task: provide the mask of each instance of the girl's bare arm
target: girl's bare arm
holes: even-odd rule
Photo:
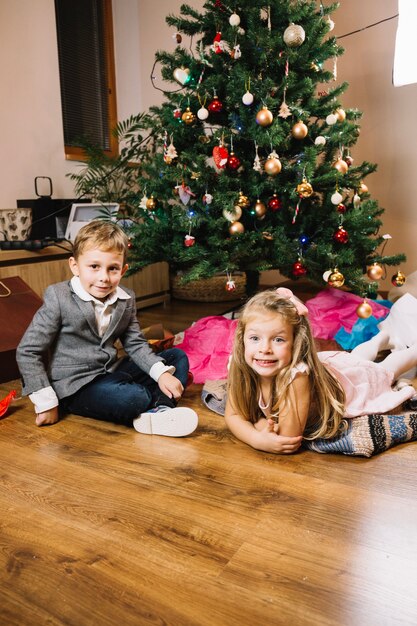
[[[284,436],[275,432],[273,420],[263,420],[264,424],[263,428],[257,428],[249,421],[235,411],[229,398],[226,405],[225,418],[227,426],[236,437],[248,445],[256,449],[277,454],[290,454],[296,452],[301,444],[302,440],[302,436]]]
[[[304,374],[298,374],[291,383],[289,390],[287,403],[279,410],[279,434],[289,437],[293,437],[302,435],[305,429],[309,413],[311,400],[310,383],[308,375]]]

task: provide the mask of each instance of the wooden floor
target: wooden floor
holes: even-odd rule
[[[200,400],[201,386],[194,385],[187,390],[183,402],[199,411],[199,429],[189,438],[173,439],[141,435],[129,429],[72,415],[52,427],[36,428],[29,400],[18,400],[0,424],[0,626],[147,626],[309,626],[374,626],[413,625],[417,624],[417,443],[404,444],[371,459],[317,454],[308,450],[287,458],[257,452],[234,439],[225,428],[222,418],[204,408]],[[176,333],[201,316],[222,313],[225,305],[199,305],[175,302],[139,312],[142,326],[162,321]],[[0,383],[0,398],[18,383]]]

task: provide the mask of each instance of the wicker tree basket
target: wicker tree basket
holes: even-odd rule
[[[177,299],[200,302],[220,302],[235,301],[245,296],[246,282],[246,275],[234,274],[231,279],[235,282],[236,288],[232,291],[227,291],[226,288],[227,277],[223,275],[217,275],[210,278],[181,283],[181,277],[177,275],[171,275],[170,279],[172,296]]]

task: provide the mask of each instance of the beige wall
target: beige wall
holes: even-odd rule
[[[54,0],[18,0],[14,2],[0,0],[0,21],[2,33],[0,40],[0,72],[2,88],[0,103],[1,137],[0,208],[14,206],[17,198],[34,196],[33,179],[37,176],[49,176],[54,180],[54,197],[73,196],[72,184],[64,175],[77,167],[64,159],[54,11]],[[414,242],[417,232],[417,213],[415,209],[414,180],[417,169],[417,128],[415,120],[417,85],[394,88],[391,80],[397,19],[340,40],[347,52],[338,62],[338,80],[347,80],[351,86],[343,97],[343,106],[359,108],[364,113],[360,140],[351,152],[356,161],[366,160],[378,163],[378,172],[367,179],[369,190],[385,209],[383,232],[391,233],[393,240],[386,246],[386,253],[404,251],[409,259],[402,268],[407,274],[417,269],[417,247]],[[174,31],[165,25],[165,15],[177,12],[183,0],[113,0],[119,120],[162,101],[163,94],[153,88],[149,79],[156,49],[173,50],[175,45],[172,36]],[[341,0],[341,6],[333,17],[336,25],[335,34],[341,35],[397,13],[397,0]],[[197,8],[203,7],[203,0],[189,0]],[[389,270],[385,288],[390,286],[389,279],[395,270]],[[156,84],[160,86],[158,68],[155,68]],[[275,282],[275,273],[269,273],[270,282]]]

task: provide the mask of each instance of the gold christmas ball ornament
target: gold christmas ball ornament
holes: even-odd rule
[[[147,199],[146,204],[146,208],[151,211],[155,210],[157,206],[157,203],[153,195],[152,195]]]
[[[308,129],[306,125],[301,121],[299,121],[292,127],[292,131],[291,132],[293,137],[300,140],[305,138],[306,137],[308,133]]]
[[[270,154],[265,162],[264,167],[265,172],[270,176],[274,176],[280,173],[282,168],[282,165],[276,152],[275,151]]]
[[[312,195],[314,190],[312,186],[305,178],[301,183],[297,185],[297,191],[298,195],[304,198],[308,198]]]
[[[365,300],[357,307],[356,311],[357,315],[362,319],[366,319],[372,315],[372,308],[370,304]]]
[[[274,237],[271,232],[265,231],[263,233],[262,231],[262,236],[265,240],[269,241],[273,241],[274,239]]]
[[[302,26],[292,23],[291,23],[284,32],[283,39],[286,45],[290,47],[299,47],[305,40],[305,32]]]
[[[364,194],[368,193],[368,188],[366,184],[362,182],[361,182],[359,186],[358,192],[361,194]]]
[[[273,115],[269,109],[265,106],[264,105],[258,112],[256,116],[256,121],[260,126],[265,127],[266,127],[272,124],[273,119]]]
[[[342,175],[346,174],[348,170],[348,166],[346,162],[343,159],[339,158],[333,163],[333,167],[339,171]]]
[[[229,209],[228,208],[224,209],[222,213],[225,219],[231,222],[235,222],[235,221],[239,220],[242,215],[242,210],[239,206],[235,205],[233,208]]]
[[[345,121],[346,117],[346,113],[343,108],[338,108],[335,112],[334,114],[336,115],[338,121],[341,122]]]
[[[405,281],[406,283],[406,278],[404,274],[400,271],[399,271],[392,277],[391,281],[393,285],[398,287],[404,285]]]
[[[371,280],[378,281],[383,277],[384,271],[382,266],[378,263],[374,262],[372,265],[367,268],[367,275]]]
[[[245,230],[243,225],[240,221],[235,221],[230,225],[229,229],[229,233],[232,235],[236,235],[243,234]]]
[[[190,109],[190,107],[187,107],[185,112],[183,113],[181,118],[184,122],[185,123],[189,125],[194,123],[195,119],[196,119],[194,114]]]
[[[267,209],[266,210],[266,205],[259,199],[255,202],[254,211],[255,213],[258,218],[262,218],[266,213]]]
[[[240,191],[238,201],[237,200],[237,205],[242,208],[246,208],[250,205],[250,201],[248,197],[242,193]]]
[[[343,274],[336,268],[329,274],[327,281],[329,285],[335,288],[339,288],[343,286],[345,281],[345,278]]]

